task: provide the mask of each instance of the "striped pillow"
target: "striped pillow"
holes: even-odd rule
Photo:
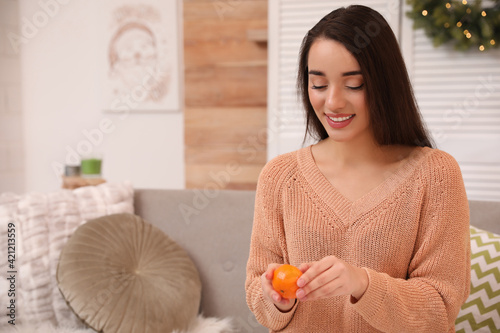
[[[456,328],[456,332],[464,333],[469,332],[500,332],[500,235],[499,235],[470,226],[471,248],[471,289],[470,294],[467,300],[463,305],[455,322]]]

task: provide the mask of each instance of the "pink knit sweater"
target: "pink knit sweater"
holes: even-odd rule
[[[419,148],[393,173],[379,186],[353,203],[342,196],[321,173],[314,162],[310,147],[275,158],[266,165],[259,177],[250,252],[247,268],[246,292],[248,305],[260,323],[274,331],[305,333],[346,332],[433,332],[454,332],[454,321],[469,293],[470,281],[470,251],[468,203],[459,166],[450,155],[437,149]],[[369,284],[365,294],[354,304],[348,295],[314,301],[297,302],[290,312],[284,314],[263,297],[260,278],[269,263],[288,263],[298,266],[302,263],[319,260],[332,254],[351,264],[367,269]]]

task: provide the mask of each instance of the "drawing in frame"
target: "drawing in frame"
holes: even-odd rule
[[[104,73],[103,95],[105,112],[168,112],[180,110],[179,82],[180,78],[179,67],[179,44],[177,15],[178,13],[178,0],[150,0],[138,2],[134,4],[119,0],[109,1],[105,34],[106,42],[105,47],[106,67]]]

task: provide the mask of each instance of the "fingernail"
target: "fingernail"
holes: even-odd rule
[[[303,285],[305,284],[303,279],[299,278],[297,281],[297,286],[301,288],[301,287],[305,286]]]
[[[305,296],[305,292],[301,289],[299,289],[298,291],[297,289],[296,295],[297,299],[298,297],[299,299],[304,297]]]

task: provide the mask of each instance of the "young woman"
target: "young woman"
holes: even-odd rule
[[[259,178],[246,284],[247,302],[259,322],[273,331],[300,332],[454,332],[454,322],[461,306],[469,294],[470,270],[469,214],[467,199],[459,166],[449,154],[434,148],[422,122],[412,91],[404,62],[396,39],[389,25],[379,13],[365,6],[351,6],[333,11],[316,24],[304,38],[300,55],[298,83],[306,113],[307,133],[318,139],[317,144],[275,158],[266,165]],[[298,266],[303,273],[298,282],[297,299],[284,299],[272,288],[271,281],[274,269],[285,263]]]

